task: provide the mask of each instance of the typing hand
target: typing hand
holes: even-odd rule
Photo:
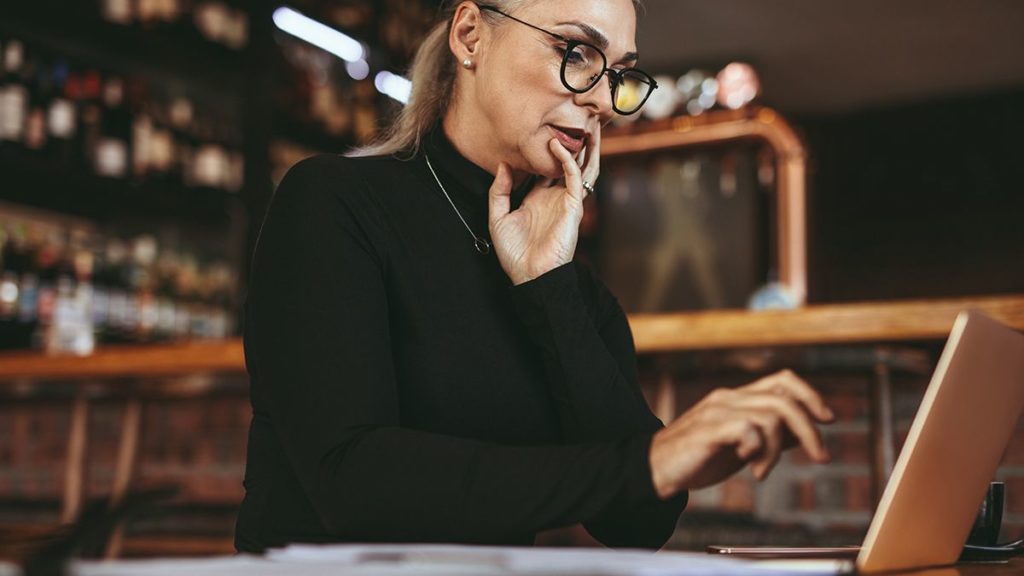
[[[784,370],[739,388],[715,390],[655,435],[650,450],[652,477],[658,496],[667,498],[683,490],[702,488],[722,481],[749,463],[757,480],[763,480],[774,466],[785,449],[800,445],[815,462],[826,463],[830,457],[822,442],[817,424],[833,421],[834,415],[817,391],[791,371]]]

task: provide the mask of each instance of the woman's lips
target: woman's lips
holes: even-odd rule
[[[579,153],[583,149],[585,138],[585,132],[581,130],[573,129],[565,127],[550,126],[556,138],[570,153],[574,155]]]

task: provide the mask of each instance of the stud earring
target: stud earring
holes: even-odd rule
[[[472,61],[467,58],[463,60],[462,65],[466,68],[468,69],[472,67]]]

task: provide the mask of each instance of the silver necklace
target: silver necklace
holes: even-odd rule
[[[489,253],[491,249],[491,245],[486,239],[479,237],[474,233],[461,214],[450,197],[434,170],[427,154],[424,154],[427,165],[435,181],[438,185],[455,212],[471,236],[473,237],[476,250],[481,254],[485,255]]]

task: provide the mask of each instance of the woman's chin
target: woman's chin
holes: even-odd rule
[[[543,162],[534,165],[535,173],[543,178],[556,179],[562,179],[565,175],[561,162],[555,157],[549,153]]]

